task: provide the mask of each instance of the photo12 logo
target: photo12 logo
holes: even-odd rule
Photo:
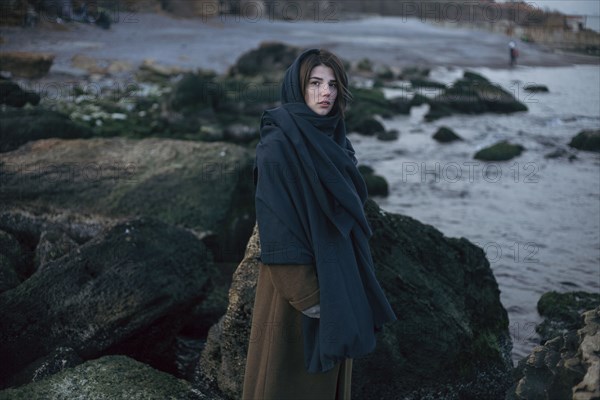
[[[436,162],[432,163],[422,162],[401,162],[401,182],[422,182],[420,183],[433,182],[437,183],[442,182],[450,183],[465,182],[471,183],[482,181],[489,183],[495,183],[499,182],[503,179],[509,179],[516,183],[520,182],[527,183],[538,183],[541,178],[538,174],[539,168],[537,164],[533,162],[520,163],[516,162],[507,165],[499,163],[483,163],[476,161],[466,161],[462,162],[450,162],[444,163]]]
[[[116,23],[139,23],[139,14],[136,2],[132,1],[108,0],[57,0],[25,1],[3,0],[0,3],[0,17],[3,19],[11,15],[20,15],[25,16],[25,24],[30,24],[36,21],[41,21],[49,23],[62,23],[71,21],[75,22],[92,23],[102,25]]]
[[[0,164],[0,183],[8,186],[11,182],[17,185],[25,180],[35,181],[39,183],[49,183],[53,184],[69,182],[73,183],[80,182],[121,181],[133,182],[138,180],[138,165],[134,163],[126,163],[119,161],[113,161],[111,162],[65,163],[52,163],[14,164],[10,163],[4,164]]]
[[[308,21],[327,23],[334,23],[340,21],[339,12],[341,3],[337,2],[323,1],[238,1],[232,2],[222,1],[218,2],[214,1],[201,1],[203,23],[211,20],[218,19],[223,22],[234,22],[257,23],[263,21],[273,22],[278,20],[287,22]]]

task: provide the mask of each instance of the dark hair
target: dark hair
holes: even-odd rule
[[[348,81],[344,66],[341,60],[334,54],[321,48],[318,53],[311,53],[302,60],[300,67],[300,86],[303,97],[310,78],[310,74],[315,66],[323,65],[332,69],[337,82],[338,94],[333,108],[343,117],[346,105],[352,99],[352,95],[349,90],[348,85]]]

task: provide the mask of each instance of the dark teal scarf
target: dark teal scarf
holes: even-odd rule
[[[366,185],[357,168],[352,145],[347,138],[343,119],[337,114],[320,116],[312,111],[304,102],[299,83],[299,70],[301,59],[317,49],[311,49],[301,54],[286,72],[282,88],[282,106],[264,112],[261,122],[261,140],[257,146],[254,172],[256,188],[256,211],[261,247],[261,261],[266,264],[315,264],[320,288],[321,318],[314,319],[303,315],[303,334],[306,370],[313,373],[327,371],[346,358],[356,358],[367,354],[375,348],[375,332],[383,323],[397,319],[375,276],[371,254],[368,242],[372,232],[363,210],[367,197]]]

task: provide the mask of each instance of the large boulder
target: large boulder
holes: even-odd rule
[[[241,55],[233,66],[229,67],[229,76],[240,75],[247,76],[270,75],[275,79],[271,74],[275,73],[282,76],[285,71],[294,61],[301,52],[301,48],[278,42],[262,42],[258,48],[247,52]]]
[[[600,152],[600,130],[583,130],[573,137],[569,143],[569,146],[582,150],[597,152]]]
[[[2,126],[2,130],[0,134],[0,152],[6,152],[14,150],[26,143],[32,141],[49,138],[61,138],[66,139],[91,137],[93,133],[91,129],[73,121],[65,114],[59,112],[38,108],[33,109],[19,109],[0,111],[0,119]]]
[[[21,246],[17,239],[14,236],[7,232],[0,230],[0,294],[19,285],[21,281],[17,271],[18,271],[17,265],[21,259],[22,251]]]
[[[41,233],[35,252],[35,257],[34,261],[36,269],[51,261],[59,258],[73,250],[79,245],[64,232],[60,230],[48,230]]]
[[[593,309],[600,306],[600,294],[596,293],[589,293],[580,291],[574,292],[560,293],[552,291],[546,293],[541,296],[537,305],[538,314],[545,318],[540,324],[536,326],[536,332],[540,335],[541,343],[575,330],[581,327],[581,316],[582,312]]]
[[[4,51],[3,50],[0,54],[0,71],[5,71],[10,72],[13,76],[31,79],[43,78],[49,71],[53,63],[55,55],[47,53],[39,53],[12,51],[8,52]]]
[[[218,322],[210,328],[206,344],[196,371],[195,382],[201,382],[206,380],[218,387],[228,398],[237,398],[241,396],[247,349],[247,342],[250,335],[251,321],[257,280],[258,276],[257,257],[260,252],[260,246],[257,226],[255,225],[252,235],[248,243],[244,258],[234,273],[231,287],[229,293],[229,304],[226,312]]]
[[[211,279],[213,266],[209,251],[193,233],[152,219],[140,219],[120,223],[102,233],[60,259],[50,262],[18,286],[0,295],[0,307],[2,314],[0,321],[0,386],[7,386],[12,376],[61,347],[71,347],[81,359],[91,359],[107,353],[126,354],[166,370],[175,369],[171,351],[174,346],[175,336],[190,320],[190,312],[207,296],[213,285]]]
[[[174,377],[168,374],[154,369],[149,366],[124,356],[106,356],[101,358],[89,361],[74,368],[69,368],[46,379],[15,389],[0,391],[0,400],[39,400],[60,399],[111,400],[163,400],[167,399],[188,400],[219,400],[218,395],[209,391],[201,391],[194,387],[188,382]]]
[[[380,335],[376,351],[366,358],[355,360],[352,391],[355,397],[362,399],[394,399],[413,396],[417,398],[444,398],[487,399],[500,398],[510,384],[510,372],[512,365],[510,358],[511,342],[508,330],[508,316],[500,302],[498,286],[483,251],[465,239],[448,238],[431,226],[423,224],[409,217],[387,213],[369,199],[365,209],[374,233],[371,239],[371,246],[378,278],[400,321],[386,326]],[[245,257],[235,273],[229,295],[230,302],[226,314],[211,330],[198,368],[199,374],[216,383],[227,396],[237,399],[241,393],[257,275],[257,258],[259,254],[259,241],[256,230],[249,243]]]
[[[216,259],[239,262],[255,221],[253,196],[254,190],[252,175],[253,151],[239,146],[222,142],[208,143],[178,140],[152,139],[135,140],[120,138],[105,139],[71,140],[48,139],[29,143],[12,152],[3,154],[3,205],[7,208],[26,208],[41,215],[64,212],[108,218],[124,218],[138,216],[147,216],[192,229],[197,232],[212,249]]]
[[[580,328],[566,332],[548,341],[543,345],[535,347],[530,355],[520,362],[516,372],[518,381],[513,389],[507,392],[506,400],[547,400],[558,399],[591,400],[600,398],[600,305],[594,309],[583,313],[579,322]]]
[[[434,120],[457,113],[465,114],[498,113],[506,114],[528,110],[527,106],[518,100],[510,93],[498,85],[491,82],[486,78],[480,75],[465,70],[463,78],[457,80],[450,86],[442,90],[441,94],[427,101],[431,108],[425,118],[428,122]]]
[[[464,140],[459,136],[451,129],[447,127],[443,126],[441,126],[432,137],[437,141],[441,143],[447,143],[459,140]]]
[[[384,177],[380,175],[375,174],[375,171],[370,167],[366,165],[360,165],[358,168],[366,184],[369,196],[381,196],[385,197],[389,195],[389,187],[388,183]]]
[[[10,242],[4,241],[6,237],[0,231],[0,254],[11,254],[9,258],[21,282],[33,274],[43,261],[57,258],[74,249],[76,245],[84,243],[100,233],[104,229],[114,224],[117,221],[95,217],[64,213],[57,213],[42,215],[35,215],[24,210],[16,209],[0,211],[0,228],[11,238]]]
[[[39,104],[40,100],[40,96],[36,93],[23,89],[16,83],[0,77],[0,104],[5,104],[9,106],[18,108],[23,107],[27,104],[30,104],[34,106]]]
[[[84,362],[82,358],[71,347],[59,347],[50,353],[40,358],[33,362],[13,376],[2,386],[15,387],[42,380],[49,376],[60,372],[67,368],[72,368]]]
[[[350,87],[353,98],[348,105],[348,109],[346,113],[346,126],[348,131],[361,133],[367,135],[371,135],[385,131],[383,125],[374,118],[375,114],[386,119],[398,114],[408,114],[412,105],[403,98],[387,99],[381,89],[377,88],[368,89],[366,88]]]
[[[482,149],[476,152],[473,159],[477,159],[485,161],[506,161],[518,156],[526,149],[522,145],[518,144],[513,144],[505,140],[502,140],[492,145]]]
[[[208,18],[212,18],[217,16],[222,7],[217,0],[208,0],[200,2],[185,0],[161,0],[160,3],[163,10],[177,17],[192,18],[202,17],[204,22]],[[138,2],[144,2],[140,0],[134,0]]]

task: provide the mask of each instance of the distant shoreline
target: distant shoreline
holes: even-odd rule
[[[368,16],[330,24],[305,21],[288,22],[277,20],[256,23],[228,21],[218,17],[206,20],[177,18],[161,13],[137,14],[135,23],[119,23],[106,30],[87,24],[75,23],[51,25],[47,22],[36,28],[0,27],[3,51],[49,52],[57,55],[51,71],[52,75],[72,75],[76,77],[83,73],[72,65],[73,56],[82,55],[102,61],[127,61],[135,69],[145,60],[152,59],[158,64],[191,69],[211,69],[222,74],[245,52],[265,41],[278,41],[302,47],[327,47],[353,63],[367,57],[376,65],[387,65],[402,68],[407,66],[468,68],[473,67],[508,68],[508,36],[475,28],[455,27],[451,29],[400,17],[382,17]],[[518,66],[566,66],[576,64],[600,64],[600,58],[579,54],[557,52],[545,47],[525,42],[519,43],[521,54]]]

